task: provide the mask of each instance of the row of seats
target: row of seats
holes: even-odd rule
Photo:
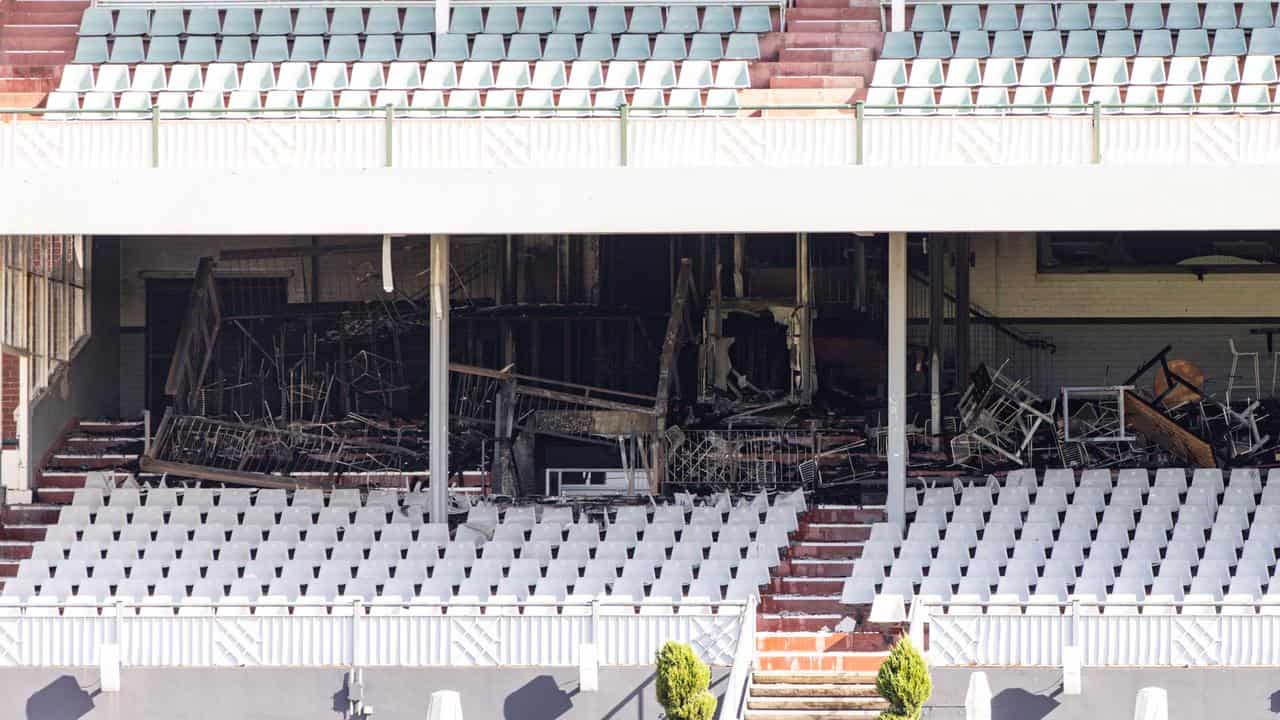
[[[1021,30],[1027,32],[1042,30],[1113,30],[1196,29],[1267,28],[1275,26],[1276,16],[1270,2],[1249,0],[1240,4],[1218,0],[1202,3],[1178,1],[1165,4],[1146,2],[1127,4],[1123,2],[1081,3],[1029,3],[1019,6],[1012,3],[996,3],[985,5],[949,5],[930,3],[912,6],[911,30],[917,32],[942,31],[959,32],[969,30]]]
[[[563,599],[546,596],[532,596],[522,601],[511,596],[491,595],[486,602],[471,596],[413,596],[381,595],[371,601],[361,596],[340,596],[333,598],[303,595],[294,599],[284,596],[262,596],[255,601],[245,596],[229,596],[217,601],[199,595],[180,599],[167,596],[134,597],[122,596],[100,601],[93,598],[73,596],[65,601],[56,597],[33,596],[27,599],[0,596],[0,617],[92,617],[117,613],[116,602],[122,603],[121,612],[128,616],[152,617],[233,616],[312,616],[366,614],[373,616],[480,616],[590,616],[593,612],[591,595],[576,595]],[[602,615],[710,615],[722,612],[736,614],[741,612],[739,606],[716,607],[710,598],[688,597],[675,603],[665,602],[646,604],[639,598],[625,598],[614,595],[594,611]],[[363,604],[358,610],[355,605],[358,600]]]
[[[1131,85],[1265,84],[1277,82],[1276,56],[1250,55],[1243,60],[1233,56],[1172,58],[1167,64],[1165,58],[1138,58],[1131,63],[1119,58],[1103,58],[1093,62],[1083,59],[1029,59],[1019,62],[1009,59],[943,61],[917,59],[909,64],[901,60],[879,60],[874,68],[872,87],[978,87],[1044,86]]]
[[[945,87],[939,93],[933,88],[873,88],[868,91],[866,114],[871,115],[925,115],[937,113],[958,114],[1080,114],[1091,112],[1087,106],[1098,102],[1103,113],[1151,114],[1159,112],[1173,114],[1204,113],[1253,113],[1276,112],[1277,91],[1273,85],[1239,85],[1167,86],[1131,85],[1123,89],[1115,86],[1059,86],[1049,90],[1042,86],[977,88],[976,96],[973,88]]]
[[[137,65],[67,66],[57,89],[64,92],[191,92],[205,90],[217,92],[287,90],[377,90],[526,89],[570,89],[695,88],[745,88],[750,86],[749,70],[745,61],[687,61],[678,65],[670,61],[615,61],[606,65],[598,61],[543,61],[530,64],[522,61],[505,61],[498,64],[470,61],[458,65],[452,62],[392,63],[386,71],[381,63],[357,63],[349,67],[342,63],[300,63],[263,63],[194,65]]]
[[[206,8],[121,9],[91,8],[84,11],[78,33],[82,36],[150,36],[154,37],[232,35],[282,36],[431,34],[436,31],[435,7],[427,6],[378,6],[366,8],[345,6],[330,10],[322,7],[267,7],[257,11],[252,8]],[[760,4],[736,8],[731,5],[674,5],[669,7],[606,5],[597,7],[536,5],[519,8],[505,5],[486,8],[475,6],[453,7],[450,13],[449,32],[462,34],[637,33],[767,33],[773,29],[769,8]]]
[[[1011,58],[1180,57],[1260,55],[1280,55],[1280,28],[1252,30],[1247,38],[1244,30],[1235,29],[1215,31],[1212,40],[1206,30],[1191,30],[1178,32],[1176,42],[1169,30],[1150,30],[1139,33],[1129,30],[1074,30],[1066,32],[1055,30],[1041,30],[1030,33],[1030,42],[1021,30],[987,32],[983,30],[961,31],[954,40],[951,33],[944,31],[920,33],[902,32],[886,33],[881,57],[890,59]]]
[[[760,57],[758,35],[750,33],[731,33],[726,36],[713,33],[680,34],[664,33],[652,37],[640,34],[588,34],[579,39],[572,34],[547,35],[520,34],[510,36],[483,34],[469,37],[461,34],[431,35],[371,36],[362,41],[357,36],[301,37],[291,41],[283,37],[265,37],[255,40],[247,36],[191,37],[181,41],[177,37],[155,38],[145,44],[140,37],[122,37],[109,41],[103,37],[83,37],[78,40],[72,63],[167,64],[177,63],[318,61],[341,62],[375,62],[443,60],[451,61],[554,60],[719,60],[723,59],[754,60]]]

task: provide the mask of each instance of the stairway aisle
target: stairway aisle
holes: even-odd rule
[[[57,87],[63,68],[74,56],[77,32],[82,12],[90,3],[71,0],[0,0],[0,107],[37,107],[42,106],[48,93]]]

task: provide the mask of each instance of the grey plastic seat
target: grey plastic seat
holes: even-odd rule
[[[548,36],[540,57],[533,57],[523,58],[515,55],[516,37],[530,37],[536,45],[538,36],[524,35],[513,37],[511,48],[508,53],[508,58],[515,60],[531,60],[544,59],[549,60],[572,61],[578,58],[577,42],[575,36],[568,34],[553,34]]]
[[[966,30],[959,33],[953,57],[965,59],[984,59],[990,56],[989,37],[987,31],[977,30]]]
[[[741,8],[737,26],[737,32],[762,34],[772,32],[774,28],[771,13],[769,7],[761,5],[751,5]]]
[[[1045,3],[1032,3],[1024,6],[1020,22],[1017,28],[1025,32],[1031,32],[1056,29],[1056,25],[1052,5]]]
[[[1089,5],[1084,3],[1065,3],[1059,7],[1055,29],[1062,31],[1071,31],[1088,29],[1092,27],[1089,10]]]
[[[1105,34],[1101,48],[1101,56],[1108,57],[1133,57],[1137,52],[1134,34],[1131,30],[1109,30]]]
[[[401,30],[405,35],[434,33],[436,29],[434,8],[429,6],[410,6],[405,9]]]
[[[397,56],[398,61],[426,61],[434,58],[433,38],[429,35],[407,35],[402,38]],[[462,54],[465,60],[466,46],[465,38],[459,37],[461,41],[460,48],[455,45],[453,50]]]
[[[1019,29],[1019,24],[1016,5],[1012,4],[999,3],[987,5],[982,28],[989,31],[1005,31]],[[953,6],[954,13],[957,6]]]
[[[1169,4],[1165,23],[1165,27],[1172,30],[1200,29],[1201,25],[1199,7],[1195,2],[1174,2]]]
[[[678,61],[683,60],[688,56],[685,40],[685,36],[681,34],[661,33],[655,38],[652,55],[652,59]]]
[[[535,61],[543,57],[540,39],[538,35],[528,34],[516,34],[511,36],[504,59],[522,61]]]
[[[480,6],[460,6],[452,9],[450,13],[450,23],[448,33],[469,34],[478,34],[483,32],[483,20]]]
[[[92,64],[101,64],[106,62],[108,56],[107,43],[105,37],[83,37],[78,39],[73,63]]]
[[[237,7],[227,9],[218,33],[225,35],[252,35],[258,33],[258,26],[254,12],[251,8]],[[188,21],[189,31],[192,23]]]
[[[519,32],[525,33],[548,34],[554,31],[555,20],[553,8],[545,5],[525,6],[519,25]]]
[[[631,17],[628,27],[628,32],[633,33],[656,34],[662,32],[663,24],[660,7],[655,6],[640,6],[633,8]]]
[[[354,32],[365,32],[371,35],[391,35],[401,32],[399,8],[392,6],[374,6],[369,9],[368,19],[363,30]],[[335,11],[335,27],[338,23],[338,11]]]
[[[215,61],[217,57],[217,49],[215,43],[215,38],[202,36],[200,37],[190,37],[186,40],[183,50],[181,59],[183,63],[194,64],[210,63]]]
[[[120,10],[117,14],[113,34],[117,36],[140,36],[150,34],[150,11],[143,9],[135,9],[127,8]]]
[[[1272,12],[1270,3],[1254,0],[1248,0],[1241,5],[1238,26],[1245,29],[1255,29],[1272,28],[1275,23],[1275,18]]]
[[[666,19],[664,26],[664,32],[689,34],[699,32],[700,26],[697,7],[690,5],[675,5],[667,8]]]
[[[142,39],[138,37],[118,37],[113,40],[109,59],[110,63],[134,64],[143,62],[145,54],[143,48]]]
[[[757,34],[737,32],[729,35],[723,56],[727,60],[755,60],[761,57]]]
[[[328,28],[328,33],[332,35],[358,35],[366,32],[362,9],[358,7],[346,6],[339,6],[334,9],[332,21]],[[322,14],[324,9],[320,8]]]
[[[624,34],[619,38],[614,59],[621,60],[644,61],[652,58],[648,36],[635,34]]]
[[[177,37],[154,37],[149,43],[146,54],[146,63],[171,64],[179,61],[181,54]]]
[[[484,33],[511,34],[516,33],[519,25],[515,6],[509,5],[498,5],[489,7],[484,26]]]
[[[1212,48],[1212,56],[1240,56],[1246,54],[1246,43],[1243,29],[1232,28],[1219,30],[1215,33]]]
[[[602,33],[591,33],[583,36],[580,49],[576,57],[583,60],[608,61],[614,59],[613,35]],[[544,50],[544,56],[551,56],[553,39],[558,35],[548,36],[547,46]]]
[[[915,37],[913,33],[907,32],[889,32],[885,34],[881,58],[886,59],[912,59],[916,57]]]
[[[358,38],[354,35],[334,35],[329,40],[324,59],[330,62],[356,62],[361,56]]]
[[[286,7],[266,7],[261,12],[255,33],[261,36],[286,36],[294,32],[294,28],[290,9]],[[299,11],[299,18],[303,18],[303,11]],[[224,23],[224,33],[229,32]]]
[[[1062,36],[1059,32],[1055,31],[1037,31],[1032,34],[1027,56],[1034,58],[1057,58],[1063,56]],[[1072,31],[1071,36],[1076,37],[1078,32],[1082,34],[1076,44],[1084,44],[1092,37],[1094,51],[1093,56],[1097,54],[1097,41],[1096,34],[1091,31]]]
[[[691,38],[688,55],[689,60],[717,61],[724,57],[724,50],[720,34],[698,33]]]
[[[1251,33],[1249,55],[1266,56],[1280,55],[1280,29],[1274,28],[1258,28]]]
[[[700,32],[726,34],[737,30],[733,7],[726,5],[712,5],[704,8]]]
[[[928,32],[941,31],[947,29],[942,5],[937,3],[914,4],[910,28],[911,32]]]
[[[982,24],[979,5],[953,5],[950,12],[945,29],[953,33],[960,32],[978,30],[982,28]]]
[[[367,35],[360,59],[366,62],[391,62],[397,60],[398,56],[394,35]]]
[[[272,36],[259,38],[251,55],[249,51],[249,38],[237,36],[238,37],[224,37],[221,44],[218,58],[220,62],[244,62],[250,60],[261,62],[282,62],[289,59],[289,51],[287,39],[281,36]]]
[[[955,51],[952,46],[950,33],[943,31],[937,32],[925,32],[921,36],[917,57],[929,59],[950,59]]]
[[[189,36],[194,35],[216,35],[222,33],[222,24],[216,8],[202,7],[191,8],[182,32]],[[155,29],[158,21],[166,24],[170,21],[161,21],[161,14],[169,11],[162,9],[154,12],[152,24],[152,35],[157,34]],[[179,8],[172,11],[181,17],[182,12]]]
[[[1164,16],[1162,7],[1155,3],[1134,3],[1128,25],[1129,29],[1143,31],[1164,28]]]
[[[470,60],[494,62],[507,58],[503,35],[479,34],[473,40],[469,57]]]
[[[82,37],[87,36],[98,37],[112,34],[114,26],[112,11],[104,8],[88,7],[83,12],[77,34]]]
[[[1100,3],[1095,10],[1092,27],[1096,30],[1118,30],[1127,29],[1129,24],[1124,3]]]
[[[1209,30],[1232,29],[1237,27],[1237,17],[1234,3],[1217,0],[1205,4],[1202,22],[1202,27]]]
[[[1167,57],[1173,54],[1173,44],[1170,30],[1156,29],[1143,32],[1138,50],[1138,57]]]
[[[323,61],[325,55],[324,40],[321,36],[300,36],[295,38],[289,57],[290,61],[313,62]]]

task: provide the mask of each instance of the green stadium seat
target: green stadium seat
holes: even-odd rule
[[[662,32],[663,24],[660,8],[656,6],[636,6],[632,11],[628,32],[633,33],[656,34]]]
[[[169,64],[178,62],[181,56],[178,40],[176,36],[153,37],[147,47],[146,58],[146,63]]]
[[[328,18],[326,9],[322,7],[306,6],[299,9],[294,23],[293,34],[302,36],[325,35],[330,32]]]
[[[1254,0],[1243,2],[1240,9],[1239,26],[1245,29],[1255,29],[1272,28],[1275,24],[1275,18],[1272,11],[1270,2],[1261,2]]]
[[[1222,29],[1215,32],[1212,47],[1212,55],[1219,56],[1240,56],[1246,54],[1246,42],[1243,30],[1236,28]]]
[[[512,34],[516,33],[519,25],[515,6],[509,5],[499,5],[489,7],[484,24],[484,32],[492,34]]]
[[[469,59],[467,37],[461,34],[449,33],[439,37],[434,59],[438,60],[459,62]],[[402,42],[400,59],[404,60],[409,59],[404,56],[404,47]]]
[[[989,35],[985,30],[960,30],[956,44],[954,57],[959,58],[985,59],[990,56]]]
[[[1055,30],[1047,30],[1045,31],[1036,31],[1032,35],[1027,55],[1034,58],[1055,58],[1063,56],[1062,34]],[[1092,37],[1096,49],[1096,34],[1091,31],[1087,31]]]
[[[365,24],[362,9],[358,7],[348,6],[339,6],[334,9],[329,31],[330,35],[357,35],[366,33]]]
[[[294,39],[293,46],[289,55],[289,60],[303,62],[318,62],[323,60],[325,55],[323,38],[319,36],[299,36]]]
[[[578,57],[584,60],[608,61],[614,59],[613,35],[606,33],[590,33],[583,36]]]
[[[701,32],[710,33],[728,34],[736,30],[733,8],[726,5],[709,6],[704,9],[701,28]]]
[[[758,40],[759,36],[755,33],[738,32],[729,35],[724,53],[724,60],[756,60],[760,58],[761,54]]]
[[[1269,56],[1280,55],[1280,29],[1273,28],[1259,28],[1253,31],[1250,39],[1249,54],[1257,56]]]
[[[1025,32],[1031,32],[1056,29],[1052,6],[1048,4],[1035,3],[1026,5],[1023,8],[1019,29]]]
[[[554,8],[544,5],[525,6],[518,30],[523,33],[549,34],[553,32],[555,24]]]
[[[994,32],[1015,30],[1019,28],[1016,5],[1011,4],[992,4],[987,6],[983,29]]]
[[[393,35],[401,32],[400,15],[399,8],[388,6],[373,6],[369,11],[365,32],[371,35]],[[432,17],[434,21],[434,11]]]
[[[721,35],[717,33],[695,33],[692,38],[689,46],[688,59],[692,61],[718,61],[724,57],[724,49]]]
[[[214,36],[193,36],[187,38],[183,46],[182,63],[207,63],[214,62],[217,57],[217,49]]]
[[[116,37],[112,43],[109,59],[110,63],[134,64],[143,62],[145,56],[141,37]]]
[[[152,37],[177,36],[187,33],[186,24],[182,10],[177,8],[162,8],[153,11],[149,33]]]
[[[434,8],[429,6],[411,6],[406,8],[403,21],[402,32],[406,35],[430,34],[436,31],[435,22]]]
[[[991,53],[991,58],[1022,58],[1026,56],[1027,52],[1024,34],[1021,30],[1009,30],[1005,31],[997,31],[993,39]]]
[[[220,28],[214,33],[226,35],[252,35],[258,32],[257,23],[253,9],[241,7],[235,7],[227,9]],[[189,18],[188,28],[190,34],[192,23]]]
[[[102,37],[112,34],[114,27],[112,12],[108,9],[91,7],[85,10],[81,17],[81,21],[77,34],[83,37]]]
[[[1128,29],[1129,23],[1124,3],[1100,3],[1095,10],[1093,21],[1093,29],[1103,31]]]
[[[952,5],[948,19],[946,29],[954,33],[982,29],[982,24],[979,5]]]
[[[290,10],[283,7],[267,7],[262,10],[257,26],[256,33],[261,36],[287,36],[294,31]],[[224,33],[229,31],[224,26]]]
[[[653,59],[674,61],[683,60],[687,57],[686,41],[684,34],[662,33],[655,38],[652,55]]]
[[[542,58],[541,38],[535,34],[516,34],[511,36],[505,58],[510,60],[525,61],[534,61]]]
[[[1136,3],[1133,7],[1129,22],[1130,29],[1143,31],[1164,28],[1164,16],[1162,7],[1158,4],[1152,3]]]
[[[1189,57],[1201,57],[1209,55],[1209,42],[1207,32],[1199,29],[1184,30],[1178,34],[1174,56]]]
[[[425,61],[434,59],[432,35],[405,35],[401,40],[397,57],[399,61]],[[459,36],[461,40],[461,52],[465,60],[466,48],[465,37]]]
[[[1132,30],[1108,30],[1104,36],[1100,55],[1106,57],[1132,57],[1137,54],[1136,41]]]
[[[1165,27],[1172,30],[1200,29],[1201,25],[1199,8],[1197,3],[1181,1],[1171,3],[1168,7]]]
[[[589,7],[581,5],[574,5],[560,8],[555,30],[558,33],[584,34],[591,28],[590,22]]]
[[[954,53],[950,33],[944,31],[922,32],[917,57],[933,59],[949,59]]]
[[[473,40],[469,57],[470,60],[485,61],[498,61],[506,58],[504,39],[502,35],[488,34],[477,34]]]
[[[571,34],[550,34],[547,38],[541,58],[549,60],[572,61],[578,58],[578,52],[576,36]],[[535,40],[538,38],[533,36]]]
[[[690,34],[698,32],[700,28],[697,7],[690,5],[676,5],[668,8],[666,20],[664,27],[664,32],[670,34],[680,33],[685,34]]]
[[[908,32],[889,32],[885,33],[881,57],[889,59],[911,59],[916,57],[915,34]]]
[[[641,34],[624,34],[619,37],[616,49],[615,59],[622,60],[644,61],[650,59],[651,53],[648,36]]]
[[[398,58],[398,54],[394,35],[387,34],[385,35],[367,35],[361,57],[364,62],[389,62],[394,61]]]
[[[1173,43],[1170,31],[1166,29],[1154,29],[1143,32],[1138,50],[1138,57],[1167,57],[1173,55]]]
[[[739,20],[737,26],[737,31],[745,33],[767,33],[773,31],[773,23],[769,7],[760,5],[744,6],[740,12]]]
[[[361,58],[359,42],[357,35],[334,35],[329,39],[325,54],[325,60],[329,62],[355,62]]]
[[[452,8],[450,15],[450,24],[448,32],[454,34],[478,34],[483,32],[483,20],[480,6],[461,6]]]
[[[1237,27],[1237,17],[1234,3],[1217,0],[1205,4],[1202,22],[1202,27],[1208,30],[1233,29]]]
[[[113,34],[117,36],[140,36],[149,34],[150,22],[150,11],[143,9],[127,8],[120,10],[117,14]]]
[[[1082,3],[1067,3],[1060,6],[1055,27],[1058,31],[1068,31],[1085,30],[1092,27],[1092,22],[1089,11],[1089,5]]]
[[[922,32],[941,31],[946,29],[945,19],[942,6],[937,3],[914,4],[912,18],[910,26],[910,30],[914,32]]]
[[[593,24],[591,26],[591,32],[598,33],[620,34],[626,32],[627,22],[624,7],[617,5],[602,5],[597,7]],[[571,9],[567,7],[561,9],[561,15]]]
[[[251,60],[262,62],[280,62],[288,60],[288,48],[287,39],[282,36],[259,37],[256,47],[251,49],[249,38],[241,36],[233,37],[223,37],[220,45],[218,58],[219,62],[245,62]]]

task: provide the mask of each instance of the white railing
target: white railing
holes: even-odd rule
[[[734,654],[731,672],[728,678],[718,720],[741,720],[744,714],[756,650],[755,643],[756,608],[757,600],[752,595],[743,609],[743,617]]]
[[[733,664],[740,634],[755,625],[740,602],[633,603],[607,599],[549,604],[454,599],[446,603],[433,598],[403,601],[386,600],[319,603],[225,600],[215,604],[104,603],[0,606],[0,667],[61,667],[96,665],[102,644],[117,643],[124,665],[137,667],[494,666],[577,666],[580,645],[594,642],[602,666],[650,665],[664,641],[688,642],[709,665]]]
[[[1260,604],[1252,601],[1120,602],[1077,601],[1054,604],[1002,603],[950,603],[943,605],[917,603],[913,609],[912,630],[918,642],[927,630],[929,663],[936,666],[1062,666],[1064,647],[1080,646],[1084,666],[1189,666],[1204,667],[1280,665],[1280,604]]]
[[[1280,164],[1280,114],[1201,115],[937,116],[877,116],[853,114],[816,117],[648,118],[624,115],[614,118],[333,119],[105,120],[23,120],[0,124],[0,170],[175,168],[186,169],[359,169],[389,167],[417,169],[590,168],[627,166],[647,168],[724,167],[825,167],[863,165],[878,167],[1154,165],[1169,166]]]

